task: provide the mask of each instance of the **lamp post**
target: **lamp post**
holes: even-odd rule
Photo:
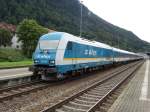
[[[83,1],[80,1],[80,10],[81,8],[80,13],[80,37],[82,37],[82,15],[83,17],[82,11],[83,5]]]
[[[119,45],[119,34],[118,37],[118,50],[120,46]]]

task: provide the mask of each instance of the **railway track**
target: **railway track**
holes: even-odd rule
[[[102,105],[105,100],[106,102],[107,97],[119,87],[125,81],[142,65],[142,62],[137,62],[135,63],[130,65],[123,68],[118,71],[113,73],[109,76],[104,79],[100,80],[100,81],[95,83],[91,86],[73,95],[58,103],[52,106],[47,108],[47,109],[40,111],[43,112],[96,112],[94,111],[98,112],[103,111],[100,106],[101,105]]]
[[[32,92],[38,91],[39,90],[44,89],[48,87],[54,86],[65,83],[65,82],[69,82],[67,80],[66,81],[62,81],[58,82],[48,83],[40,81],[37,81],[23,84],[15,86],[2,89],[0,89],[0,102],[7,100],[9,100],[15,97],[18,97],[22,95],[28,94]],[[127,65],[124,65],[115,70],[110,73],[111,74],[117,73],[115,72],[118,71],[118,69],[126,69],[127,67]],[[134,64],[129,65],[131,66]]]
[[[27,83],[16,86],[6,88],[2,89],[0,89],[0,101],[8,100],[14,98],[12,97],[17,97],[22,95],[27,94],[34,91],[38,90],[43,89],[50,86],[51,85],[53,85],[51,83],[47,83],[40,81],[34,81],[36,82]]]

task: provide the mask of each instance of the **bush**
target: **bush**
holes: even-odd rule
[[[12,36],[11,32],[5,29],[0,29],[0,46],[10,46],[11,44]]]
[[[17,28],[17,36],[19,37],[19,41],[23,42],[22,43],[22,48],[23,52],[27,57],[31,58],[32,56],[32,54],[36,47],[39,37],[44,34],[48,33],[48,29],[45,28],[39,25],[35,20],[30,20],[26,19],[22,21]]]
[[[11,48],[0,48],[0,62],[8,61],[11,62],[24,60],[26,58],[21,52],[21,50],[19,50]]]

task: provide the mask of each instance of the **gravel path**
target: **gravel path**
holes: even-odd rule
[[[70,82],[51,87],[42,90],[36,91],[38,92],[31,93],[27,95],[24,95],[20,97],[17,97],[9,101],[5,101],[0,103],[0,112],[38,112],[49,106],[54,104],[75,93],[86,87],[87,87],[93,83],[101,79],[105,76],[112,71],[116,69],[111,69],[102,72],[96,73],[93,77],[93,75],[76,80],[70,81]]]

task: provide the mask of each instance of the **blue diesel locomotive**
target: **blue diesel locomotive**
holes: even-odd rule
[[[52,76],[53,77],[58,78],[62,78],[69,74],[72,74],[79,71],[85,71],[87,70],[96,68],[100,66],[116,63],[119,63],[129,61],[137,60],[142,58],[143,57],[139,55],[134,53],[123,50],[118,49],[102,43],[81,38],[72,35],[64,32],[52,32],[54,33],[49,33],[44,35],[40,37],[37,47],[33,55],[34,64],[33,69],[34,74],[41,74],[43,80],[50,80]]]

